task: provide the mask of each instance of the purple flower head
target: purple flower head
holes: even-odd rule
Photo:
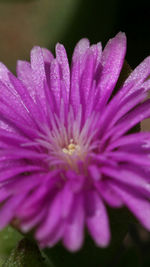
[[[108,246],[110,239],[110,231],[106,205],[116,208],[126,205],[146,229],[150,230],[150,132],[130,133],[130,129],[150,115],[150,100],[145,100],[147,91],[150,87],[150,80],[147,79],[150,74],[150,57],[146,58],[130,75],[117,93],[112,95],[123,65],[126,49],[126,38],[124,33],[119,33],[109,41],[103,51],[100,43],[90,46],[89,40],[83,39],[76,45],[70,68],[65,49],[61,44],[56,44],[56,58],[46,49],[35,47],[31,50],[31,62],[18,61],[17,70],[17,78],[0,62],[0,192],[0,229],[16,219],[22,232],[27,232],[33,229],[35,238],[42,247],[55,245],[58,241],[62,241],[65,247],[71,251],[77,250],[82,246],[85,227],[97,245],[101,247]]]

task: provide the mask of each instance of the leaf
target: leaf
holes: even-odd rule
[[[18,241],[22,238],[22,235],[17,231],[11,227],[9,226],[10,227],[6,227],[4,230],[0,231],[0,266],[2,266],[2,262],[7,258],[11,251],[16,245]]]
[[[50,261],[42,254],[41,253],[38,247],[35,242],[31,239],[27,237],[26,237],[19,242],[16,248],[12,251],[10,256],[9,257],[3,265],[3,267],[28,267],[26,266],[35,267],[54,267]]]

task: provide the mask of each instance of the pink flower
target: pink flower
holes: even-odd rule
[[[150,116],[150,100],[145,100],[146,94],[150,86],[150,80],[147,79],[150,74],[150,57],[146,58],[131,74],[116,94],[112,96],[116,84],[123,64],[126,50],[126,38],[124,33],[120,33],[109,41],[103,51],[100,43],[90,46],[88,39],[81,39],[75,48],[70,68],[65,49],[61,44],[56,44],[56,58],[46,49],[35,47],[31,50],[31,63],[19,61],[17,67],[17,79],[1,62],[0,67],[0,184],[0,229],[17,219],[20,228],[24,233],[33,229],[35,238],[41,247],[52,246],[61,240],[66,248],[73,252],[82,246],[85,226],[98,246],[103,247],[107,246],[110,240],[110,233],[109,222],[105,204],[114,208],[126,205],[146,229],[150,230],[150,132],[128,133],[132,128],[141,121]]]

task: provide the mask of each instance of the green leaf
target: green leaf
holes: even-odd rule
[[[26,237],[19,242],[16,248],[12,251],[10,256],[9,257],[3,265],[3,267],[47,267],[45,266],[54,267],[48,258],[47,259],[43,253],[42,255],[38,247],[35,242],[31,239]]]
[[[2,262],[7,258],[11,251],[16,245],[18,241],[22,238],[22,235],[17,231],[11,227],[9,226],[10,227],[6,227],[4,230],[0,231],[0,266],[2,266]]]

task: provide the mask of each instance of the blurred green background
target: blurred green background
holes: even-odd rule
[[[38,45],[49,48],[54,52],[55,44],[60,41],[65,45],[70,59],[74,47],[77,41],[81,38],[86,37],[90,39],[91,43],[102,41],[104,47],[109,38],[113,37],[118,31],[125,31],[128,39],[128,48],[126,58],[132,69],[141,62],[146,56],[150,55],[150,1],[146,0],[141,1],[127,0],[63,0],[0,0],[0,61],[4,62],[14,73],[17,59],[25,59],[29,60],[30,50],[34,45]],[[150,236],[146,231],[140,228],[134,229],[132,228],[116,260],[115,266],[150,266]],[[22,236],[10,227],[0,233],[0,267],[4,258],[6,259],[11,250]],[[144,128],[150,128],[147,120],[143,125]]]
[[[33,45],[38,45],[47,47],[54,51],[55,42],[63,42],[65,45],[70,56],[76,42],[83,37],[88,37],[92,43],[95,42],[102,41],[104,45],[108,39],[116,34],[120,30],[126,32],[128,39],[128,48],[127,59],[132,68],[135,66],[145,57],[150,53],[150,5],[148,0],[139,1],[129,0],[124,1],[120,0],[35,0],[0,0],[0,60],[4,62],[14,72],[17,59],[29,59],[29,51]]]

